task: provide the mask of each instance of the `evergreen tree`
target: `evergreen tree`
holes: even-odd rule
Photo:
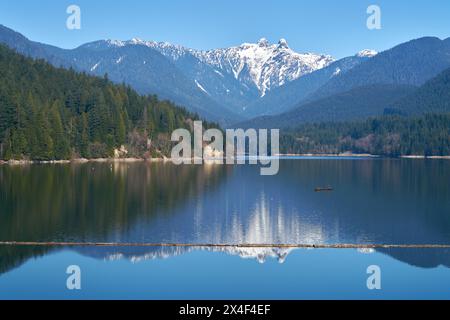
[[[38,111],[35,118],[34,127],[34,133],[36,137],[36,144],[34,148],[34,152],[32,154],[32,158],[36,160],[43,161],[48,161],[54,159],[54,144],[51,135],[50,125],[46,116],[46,108]]]
[[[59,111],[60,109],[58,102],[55,102],[51,109],[50,114],[50,123],[52,124],[51,131],[51,137],[54,144],[54,155],[55,159],[59,160],[68,159],[70,158],[70,149],[69,142],[64,129]]]

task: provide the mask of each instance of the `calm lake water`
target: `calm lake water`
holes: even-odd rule
[[[30,241],[216,244],[450,244],[450,160],[349,159],[282,159],[279,174],[272,177],[259,176],[259,166],[177,166],[167,163],[44,165],[20,167],[0,166],[0,241]],[[237,298],[297,299],[320,298],[450,298],[450,250],[438,249],[355,250],[343,249],[311,250],[302,249],[252,248],[83,247],[64,248],[0,246],[0,298],[171,298],[182,299]],[[66,290],[66,267],[77,264],[82,269],[82,291]],[[382,290],[367,290],[367,268],[375,264],[382,269]],[[315,187],[333,186],[334,192],[315,193]]]

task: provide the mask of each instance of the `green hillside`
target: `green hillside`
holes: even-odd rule
[[[270,128],[294,128],[299,125],[307,123],[330,122],[336,122],[360,120],[373,116],[383,115],[386,108],[391,107],[394,102],[414,92],[416,87],[401,85],[370,85],[372,86],[360,87],[303,105],[289,112],[278,115],[262,117],[250,120],[241,125],[245,127]]]
[[[296,154],[315,153],[334,154],[347,152],[360,153],[366,153],[389,156],[412,155],[435,156],[450,156],[450,113],[446,114],[428,114],[420,116],[407,117],[399,116],[383,116],[360,121],[332,123],[305,124],[289,132],[284,132],[280,142],[283,153]]]
[[[403,113],[408,114],[417,114],[435,112],[450,112],[450,69],[447,70],[429,81],[422,86],[412,94],[407,96],[395,103],[393,107]]]
[[[0,158],[4,160],[15,159],[50,160],[60,160],[80,157],[89,158],[112,157],[115,149],[123,145],[127,146],[129,156],[151,157],[169,153],[170,147],[170,133],[177,128],[189,128],[195,116],[167,101],[160,101],[154,96],[140,96],[128,86],[112,84],[106,77],[100,78],[77,73],[72,70],[58,69],[45,62],[24,57],[3,46],[0,46]]]

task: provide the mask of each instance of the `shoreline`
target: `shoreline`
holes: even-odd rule
[[[381,155],[365,154],[359,154],[343,153],[341,154],[278,154],[278,156],[283,157],[325,157],[350,158],[376,158],[399,159],[435,159],[440,160],[444,159],[446,160],[450,160],[450,155],[444,156],[434,156],[412,155],[403,155],[396,157],[385,156]]]
[[[165,162],[171,160],[167,158],[153,158],[149,159],[137,158],[98,158],[94,159],[76,158],[78,159],[64,160],[37,161],[35,160],[10,160],[8,161],[0,160],[0,165],[20,166],[22,165],[45,164],[74,164],[95,163],[126,163],[149,162]]]
[[[0,160],[0,165],[6,165],[15,166],[39,164],[73,164],[96,163],[128,163],[147,162],[151,163],[156,162],[170,162],[171,158],[153,158],[149,159],[137,158],[100,158],[94,159],[76,158],[78,159],[64,160],[38,161],[34,160],[10,160],[8,161]],[[450,160],[450,156],[433,156],[411,155],[404,155],[397,157],[391,157],[368,154],[352,154],[344,153],[342,154],[278,154],[277,157],[292,158],[298,157],[311,158],[315,158],[319,157],[326,158],[377,158],[400,159],[434,160]]]
[[[309,153],[307,154],[279,154],[276,156],[283,157],[336,157],[347,158],[352,157],[371,158],[381,158],[385,156],[366,154],[353,154],[349,153],[333,154],[315,154]]]
[[[400,158],[409,159],[443,159],[450,160],[450,156],[430,156],[412,155],[408,155],[406,156],[400,156]]]

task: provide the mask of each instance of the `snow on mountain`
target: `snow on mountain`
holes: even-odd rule
[[[165,56],[175,61],[187,55],[193,55],[203,63],[212,67],[217,74],[222,76],[228,74],[248,88],[256,87],[262,97],[271,89],[282,86],[286,83],[298,79],[304,75],[326,67],[335,60],[331,56],[309,53],[299,54],[290,49],[286,40],[282,39],[276,44],[270,44],[267,39],[263,38],[257,43],[245,43],[239,46],[222,49],[217,49],[206,51],[191,49],[185,47],[164,42],[144,41],[136,38],[128,41],[107,40],[107,45],[121,47],[129,45],[144,45],[157,50]]]
[[[209,95],[208,91],[197,81],[199,80],[195,80],[195,83],[199,89],[203,91],[205,93]]]
[[[334,61],[333,57],[326,55],[320,55],[311,53],[301,54],[297,53],[290,49],[285,39],[281,39],[277,44],[270,44],[267,39],[263,38],[257,43],[245,43],[237,47],[232,47],[224,49],[218,49],[207,51],[200,51],[190,50],[193,54],[205,63],[212,66],[217,70],[223,73],[233,74],[234,78],[249,86],[255,85],[263,97],[268,91],[274,88],[282,86],[286,83],[297,79],[304,75],[325,67]]]
[[[96,70],[100,64],[102,62],[99,62],[95,64],[90,70],[92,72]]]
[[[356,55],[359,57],[365,57],[370,58],[375,56],[379,53],[377,51],[369,49],[365,49],[361,51]]]

